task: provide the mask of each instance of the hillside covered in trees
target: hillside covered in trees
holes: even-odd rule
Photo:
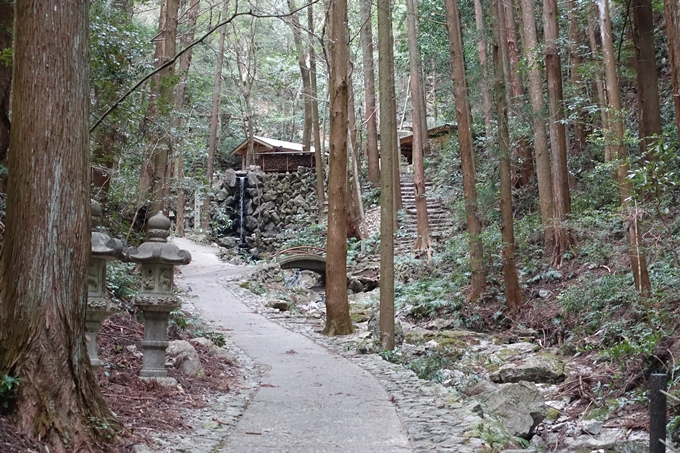
[[[679,175],[680,85],[680,19],[677,0],[586,1],[474,0],[421,1],[238,2],[94,0],[88,6],[53,0],[43,22],[27,1],[0,2],[0,216],[3,239],[0,273],[0,397],[20,382],[10,412],[19,432],[45,440],[58,451],[110,437],[117,424],[94,430],[88,420],[111,418],[83,353],[82,322],[90,244],[89,197],[101,203],[108,233],[135,246],[144,240],[145,220],[161,210],[172,217],[175,236],[198,235],[225,246],[227,258],[245,261],[272,259],[280,248],[315,245],[326,250],[326,335],[344,335],[354,330],[347,299],[348,271],[380,289],[380,350],[395,361],[395,309],[419,326],[442,320],[452,327],[516,338],[518,334],[604,372],[572,392],[583,401],[584,414],[626,394],[641,412],[650,373],[668,373],[671,394],[680,392],[676,361],[680,256]],[[264,177],[255,176],[248,197],[263,199],[230,211],[223,206],[238,199],[235,181],[270,171],[260,165],[257,137],[300,146],[297,154],[309,153],[310,164],[291,185],[306,196],[284,217],[276,212],[281,182],[271,183],[271,200],[257,191]],[[669,435],[679,440],[680,410],[670,403]],[[257,221],[244,239],[244,208]],[[59,368],[57,387],[44,377]],[[262,216],[271,224],[268,233],[258,226]],[[443,214],[446,228],[434,227]],[[414,186],[402,187],[405,174]],[[231,152],[243,144],[243,156]]]

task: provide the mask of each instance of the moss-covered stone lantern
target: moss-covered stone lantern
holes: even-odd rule
[[[174,265],[185,265],[191,263],[191,256],[188,251],[179,249],[176,245],[167,242],[171,221],[160,212],[148,220],[147,225],[148,241],[143,243],[137,248],[130,248],[126,253],[129,260],[141,265],[142,278],[140,292],[133,300],[134,305],[142,310],[144,319],[143,362],[139,377],[156,379],[167,377],[167,371],[165,367],[165,353],[168,345],[167,336],[167,329],[170,312],[177,308],[180,304],[180,299],[173,293],[173,283]]]
[[[119,307],[107,296],[106,279],[106,272],[107,262],[123,258],[124,245],[120,240],[110,237],[105,233],[93,231],[91,235],[91,254],[87,280],[88,284],[88,296],[85,321],[87,346],[88,353],[93,371],[96,373],[101,363],[97,353],[97,335],[103,321]],[[94,225],[96,219],[102,215],[102,207],[95,201],[91,201],[91,211]]]

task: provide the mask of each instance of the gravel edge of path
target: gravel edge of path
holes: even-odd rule
[[[355,364],[370,373],[390,395],[408,435],[414,452],[471,453],[502,451],[505,434],[497,423],[481,416],[480,406],[473,400],[468,399],[455,390],[430,381],[419,379],[413,371],[387,361],[375,354],[359,354],[356,350],[356,344],[360,342],[359,332],[344,337],[328,337],[319,333],[323,321],[266,307],[267,299],[239,286],[242,277],[220,279],[220,283],[243,303],[256,312],[292,331],[298,333]]]

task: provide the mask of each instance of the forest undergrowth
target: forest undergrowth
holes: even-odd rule
[[[395,304],[397,312],[407,307],[409,321],[424,326],[436,319],[444,319],[450,327],[495,334],[512,339],[528,331],[541,347],[557,347],[574,371],[561,386],[562,395],[581,402],[572,409],[582,412],[578,416],[617,416],[634,414],[625,421],[627,428],[646,428],[647,379],[651,373],[669,373],[669,394],[680,396],[680,305],[680,278],[680,208],[676,202],[680,193],[672,171],[678,157],[661,149],[656,161],[643,166],[644,172],[630,173],[637,192],[636,212],[643,237],[641,250],[648,259],[652,293],[647,297],[640,296],[635,289],[625,232],[627,219],[622,216],[618,188],[612,177],[613,164],[598,164],[580,156],[574,158],[569,167],[580,168],[570,182],[572,194],[572,212],[566,224],[573,246],[562,254],[560,267],[553,267],[551,251],[543,249],[543,234],[534,183],[514,190],[514,219],[516,258],[524,302],[516,312],[510,313],[506,304],[502,271],[500,217],[496,159],[483,159],[485,150],[479,150],[479,209],[484,225],[482,237],[487,275],[487,288],[479,300],[472,302],[466,300],[470,274],[469,250],[460,172],[455,140],[445,148],[427,159],[428,179],[434,183],[427,197],[436,197],[450,209],[454,225],[453,235],[435,244],[435,252],[430,262],[415,258],[413,253],[395,257]],[[431,354],[406,364],[423,377],[438,378],[438,370],[449,365],[440,355]],[[676,441],[680,432],[680,403],[669,398],[669,432]],[[308,243],[323,247],[323,229],[312,226],[295,238],[296,244]],[[359,243],[349,242],[348,267],[361,256]],[[365,253],[378,253],[379,235],[364,241]],[[367,191],[364,200],[369,207],[377,199],[376,190]],[[398,351],[382,354],[387,360],[404,360]]]

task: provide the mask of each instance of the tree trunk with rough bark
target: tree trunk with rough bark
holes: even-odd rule
[[[579,48],[581,44],[581,31],[580,22],[575,0],[567,0],[568,18],[569,54],[570,76],[573,88],[579,96],[587,96],[583,87],[581,73],[582,60]],[[582,153],[587,147],[587,138],[584,111],[579,105],[576,117],[576,121],[574,125],[574,151],[578,154]]]
[[[144,204],[149,200],[151,208],[149,212],[155,212],[167,208],[168,201],[165,197],[169,194],[166,178],[167,167],[172,143],[169,131],[157,130],[163,124],[151,126],[153,131],[149,141],[150,150],[146,155],[142,164],[139,189],[140,203]],[[179,0],[162,0],[161,5],[158,33],[156,40],[155,67],[158,68],[176,55],[176,40]],[[148,114],[152,123],[162,123],[161,119],[168,115],[173,105],[174,86],[172,82],[174,75],[174,64],[153,76],[152,93]]]
[[[532,113],[531,123],[534,135],[534,148],[539,194],[539,200],[544,236],[544,248],[547,253],[552,253],[555,244],[554,229],[554,209],[553,190],[550,153],[545,125],[542,80],[537,53],[538,45],[534,12],[534,3],[530,0],[520,0],[522,14],[523,36],[523,45],[528,67],[529,94]]]
[[[675,114],[678,133],[680,137],[680,18],[678,12],[678,2],[675,0],[664,0],[664,6],[666,25],[666,31],[668,39],[668,47],[671,71],[672,87],[672,91],[675,109]]]
[[[351,202],[351,213],[348,226],[348,237],[354,237],[359,240],[364,240],[368,238],[368,233],[361,195],[360,179],[359,172],[359,154],[358,149],[352,147],[350,138],[348,144],[348,155],[351,159],[347,162],[349,166],[348,171],[348,187],[349,189],[348,198]]]
[[[487,139],[491,139],[493,136],[492,111],[492,106],[490,92],[487,85],[488,81],[487,52],[487,43],[485,38],[486,32],[486,28],[484,22],[484,17],[482,4],[481,0],[474,0],[475,19],[477,35],[477,43],[480,66],[482,70],[482,84],[481,88],[483,103],[483,113],[485,128],[485,134]]]
[[[594,77],[594,90],[597,94],[600,108],[600,114],[601,126],[604,131],[609,130],[607,109],[606,108],[607,103],[605,95],[603,80],[603,73],[601,64],[597,64],[597,72]],[[591,59],[596,60],[596,56],[599,54],[595,29],[598,19],[590,15],[588,19],[588,35],[591,55]],[[606,163],[612,160],[611,154],[612,154],[607,141],[604,142],[604,159]],[[592,6],[594,9],[594,15],[597,16],[597,6],[593,2]]]
[[[373,54],[373,41],[371,19],[371,7],[372,5],[370,0],[360,0],[360,10],[362,27],[361,30],[361,43],[362,47],[365,108],[365,119],[367,126],[367,138],[366,151],[368,163],[368,180],[372,187],[377,187],[380,183],[380,168],[378,146],[377,120],[375,82]]]
[[[427,140],[428,133],[427,128],[423,129],[422,117],[426,114],[421,110],[421,106],[418,100],[418,93],[421,93],[420,70],[421,63],[416,34],[417,9],[414,0],[407,0],[407,28],[410,69],[411,90],[413,94],[412,99],[412,113],[413,135],[412,152],[414,168],[414,182],[417,224],[417,239],[414,247],[418,255],[426,254],[429,260],[431,256],[432,243],[429,226],[423,161],[424,149],[424,144]]]
[[[180,137],[179,144],[175,150],[177,154],[176,159],[176,169],[175,173],[177,178],[177,203],[176,234],[180,237],[184,237],[185,207],[184,168],[184,157],[182,151],[182,140]],[[179,82],[176,89],[175,106],[177,112],[183,112],[186,99],[186,86],[192,58],[192,50],[189,50],[180,56],[179,71]],[[186,13],[187,21],[187,31],[180,39],[181,48],[186,48],[194,39],[196,27],[196,23],[199,11],[200,0],[191,0],[191,5]],[[183,115],[178,115],[175,122],[176,127],[178,131],[182,130],[186,121]],[[180,132],[179,137],[184,136]]]
[[[545,56],[547,79],[547,84],[551,154],[552,177],[553,187],[555,224],[554,231],[554,248],[552,252],[552,263],[555,268],[561,267],[563,254],[571,248],[571,240],[565,224],[570,211],[570,198],[568,182],[567,153],[567,139],[564,121],[564,108],[561,61],[558,51],[557,42],[559,38],[557,0],[543,0],[543,16],[545,40]]]
[[[12,415],[18,432],[48,442],[53,453],[64,453],[76,447],[80,453],[99,451],[90,439],[102,440],[120,426],[103,400],[89,362],[85,341],[84,321],[87,298],[87,278],[90,254],[90,235],[89,84],[89,3],[64,0],[33,2],[18,0],[16,4],[14,78],[11,105],[13,118],[8,161],[9,175],[5,239],[0,257],[0,375],[6,374],[21,379]]]
[[[508,127],[507,91],[504,68],[509,71],[509,57],[506,46],[502,43],[508,39],[501,39],[501,30],[506,23],[504,19],[505,11],[502,0],[492,0],[491,6],[493,38],[492,51],[495,81],[494,93],[497,117],[498,137],[500,185],[501,232],[503,241],[502,250],[502,264],[508,310],[512,313],[516,312],[522,301],[522,296],[517,273],[515,254],[515,246],[512,203],[511,156]]]
[[[504,43],[504,48],[508,56],[508,68],[510,88],[510,97],[511,107],[515,112],[510,111],[515,117],[519,117],[525,103],[524,94],[524,88],[520,76],[520,60],[513,4],[510,2],[501,1],[500,5],[502,16],[500,16],[501,24],[505,24]],[[533,177],[534,169],[532,151],[530,146],[526,137],[520,137],[512,144],[512,160],[516,162],[517,171],[511,166],[513,174],[512,178],[516,186],[521,187],[529,184]]]
[[[6,163],[10,132],[10,98],[12,79],[12,65],[0,61],[0,163]],[[0,2],[0,51],[12,47],[12,35],[14,12],[14,2]],[[4,180],[0,187],[4,189]]]
[[[217,145],[217,135],[219,114],[222,72],[224,58],[226,31],[226,24],[220,32],[215,72],[215,77],[213,89],[212,104],[208,144],[208,154],[206,174],[207,184],[206,193],[203,202],[203,208],[201,214],[201,229],[205,232],[210,229],[210,209],[211,197],[210,192],[212,187],[215,157]],[[223,12],[226,16],[228,2],[225,2]]]
[[[380,199],[381,209],[380,272],[380,339],[382,348],[389,350],[395,349],[394,297],[394,241],[396,212],[394,195],[395,191],[394,162],[398,157],[397,121],[396,100],[394,78],[394,68],[391,0],[377,0],[379,74],[380,128],[381,126],[380,143],[381,177],[380,181],[381,193]]]
[[[600,27],[602,41],[603,61],[605,73],[605,86],[608,110],[615,113],[609,116],[609,131],[605,136],[609,140],[614,160],[618,161],[616,177],[619,186],[621,203],[624,210],[624,221],[626,225],[626,234],[629,245],[629,257],[637,291],[643,296],[649,296],[651,292],[651,287],[641,234],[638,225],[638,209],[631,205],[632,186],[628,178],[629,167],[627,161],[628,155],[624,140],[624,127],[621,113],[621,104],[612,35],[610,16],[607,0],[598,0]]]
[[[639,124],[640,154],[645,161],[653,159],[650,154],[655,143],[661,138],[662,130],[662,123],[660,110],[656,55],[654,39],[654,26],[651,0],[635,0],[632,7],[633,11],[633,31],[637,76],[637,93]]]
[[[459,10],[456,0],[446,0],[446,19],[450,48],[450,60],[452,75],[459,140],[467,222],[470,250],[471,276],[471,286],[468,300],[473,302],[478,300],[486,286],[486,273],[484,267],[481,234],[482,226],[477,201],[476,174],[471,127],[472,127],[464,63]]]
[[[349,81],[348,68],[349,55],[347,29],[347,0],[336,0],[330,4],[329,23],[330,92],[330,147],[328,201],[328,234],[327,239],[326,294],[327,319],[323,333],[330,336],[353,333],[353,325],[350,318],[347,291],[346,259],[347,253],[347,171],[348,127],[348,85]]]
[[[294,0],[287,0],[290,13],[290,26],[293,33],[294,41],[298,58],[298,65],[300,70],[302,82],[302,93],[304,110],[302,144],[306,150],[311,149],[312,133],[312,100],[310,78],[310,70],[307,64],[307,55],[305,47],[302,41],[302,30],[298,16],[297,7]]]
[[[323,208],[325,200],[324,173],[323,145],[321,140],[319,119],[317,79],[316,53],[314,45],[314,26],[313,7],[309,4],[308,11],[309,54],[310,64],[310,87],[312,115],[312,126],[315,150],[315,161],[317,192],[317,203],[318,219],[320,223],[324,216],[324,212]]]

